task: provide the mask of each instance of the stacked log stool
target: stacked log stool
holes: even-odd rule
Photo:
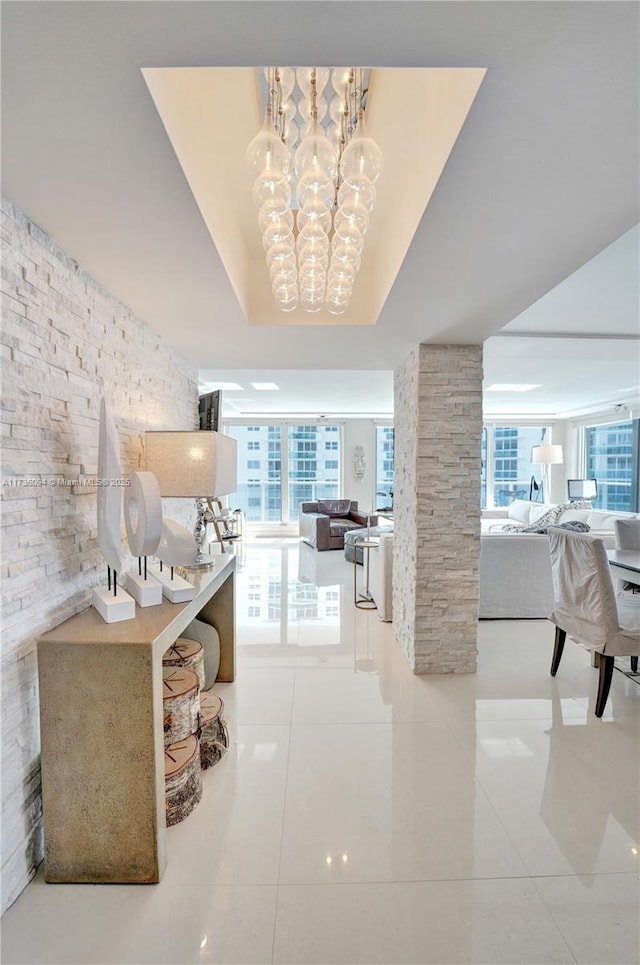
[[[209,767],[220,759],[229,742],[226,724],[222,719],[223,703],[215,694],[200,693],[204,683],[204,654],[202,645],[197,641],[180,637],[163,655],[163,717],[165,752],[166,825],[170,826],[184,820],[198,804],[202,795],[202,782],[201,769]]]

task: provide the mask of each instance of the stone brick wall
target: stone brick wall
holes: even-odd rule
[[[89,605],[91,588],[105,577],[105,565],[97,544],[95,488],[62,484],[78,478],[96,476],[100,395],[106,395],[120,433],[123,475],[141,467],[143,432],[148,428],[197,428],[197,372],[127,308],[96,283],[40,229],[2,199],[2,392],[1,415],[2,449],[2,911],[15,899],[34,873],[43,853],[39,761],[38,683],[35,647],[37,636]],[[194,515],[189,501],[165,499],[165,514],[189,526]]]
[[[482,409],[482,348],[480,346],[418,345],[395,374],[394,389],[395,438],[394,545],[393,613],[395,633],[415,673],[476,672],[477,643]]]

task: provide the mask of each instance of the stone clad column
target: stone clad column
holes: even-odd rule
[[[395,374],[393,613],[394,630],[414,673],[467,673],[476,671],[480,535],[480,496],[482,408],[482,346],[420,344]]]

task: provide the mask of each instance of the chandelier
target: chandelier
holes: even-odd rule
[[[283,312],[294,311],[299,304],[307,313],[319,312],[324,305],[331,314],[342,314],[348,307],[361,257],[383,161],[381,150],[366,131],[364,104],[366,100],[365,71],[361,68],[317,68],[268,67],[264,69],[268,88],[265,118],[261,129],[247,148],[247,164],[253,180],[253,194],[275,301]],[[325,90],[333,93],[330,103]]]

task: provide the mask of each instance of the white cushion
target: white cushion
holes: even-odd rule
[[[588,523],[588,517],[592,510],[585,509],[579,510],[570,508],[563,511],[558,519],[558,523],[562,523],[572,521],[577,521],[585,523]]]
[[[614,523],[615,519],[619,518],[619,514],[603,510],[592,510],[589,514],[586,521],[592,530],[614,530]]]
[[[530,520],[530,514],[532,503],[527,501],[516,499],[508,506],[508,518],[515,521],[527,524]]]

